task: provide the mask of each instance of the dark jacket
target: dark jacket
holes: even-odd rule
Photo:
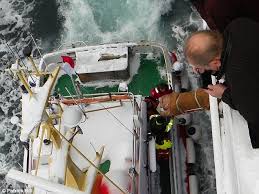
[[[237,18],[244,17],[250,18],[254,20],[259,22],[259,10],[258,12],[259,5],[259,1],[257,0],[191,0],[192,3],[196,8],[200,14],[202,18],[206,21],[210,29],[215,30],[217,30],[223,33],[227,25]],[[211,84],[211,74],[210,72],[206,72],[202,74],[201,73],[202,81],[202,87],[206,89],[208,85]]]
[[[217,77],[219,80],[223,73],[225,76],[226,84],[228,88],[223,95],[222,100],[228,104],[233,108],[237,109],[244,118],[250,123],[254,126],[258,126],[254,130],[258,131],[258,138],[257,140],[259,144],[259,125],[256,123],[259,123],[259,23],[246,18],[239,18],[230,23],[227,27],[224,33],[224,49],[222,53],[221,60],[221,68]]]
[[[221,32],[223,32],[228,24],[238,17],[246,17],[251,18],[259,22],[259,13],[258,9],[259,5],[259,1],[257,0],[191,0],[191,1],[197,9],[201,16],[207,23],[211,30],[218,30]]]

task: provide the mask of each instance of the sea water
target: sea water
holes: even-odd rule
[[[21,116],[20,95],[17,80],[8,73],[4,71],[15,59],[22,55],[21,51],[24,46],[29,45],[33,45],[33,53],[37,53],[36,47],[31,40],[32,35],[39,46],[41,52],[48,52],[62,44],[77,41],[83,41],[87,44],[92,44],[125,41],[133,41],[146,40],[158,42],[177,52],[179,59],[184,62],[182,46],[185,38],[191,32],[202,28],[202,22],[196,11],[191,6],[188,0],[88,0],[10,0],[0,0],[0,36],[1,40],[0,49],[0,157],[0,193],[3,189],[24,187],[14,181],[4,179],[9,168],[14,168],[22,170],[23,152],[23,148],[19,140],[19,129],[10,123],[10,118],[14,115]],[[197,117],[204,131],[204,138],[197,143],[198,151],[198,162],[201,162],[201,168],[197,170],[200,181],[201,194],[210,194],[215,193],[215,185],[212,154],[211,148],[212,144],[211,135],[206,130],[210,128],[209,121],[209,117],[204,113],[198,113]],[[193,83],[191,87],[196,88],[197,84]],[[203,164],[204,159],[210,160]],[[190,77],[193,76],[190,72]]]

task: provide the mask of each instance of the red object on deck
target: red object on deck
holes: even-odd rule
[[[63,61],[63,62],[67,62],[73,69],[75,66],[74,60],[70,57],[68,56],[61,56]]]
[[[151,90],[150,92],[152,97],[156,99],[157,99],[164,95],[172,93],[172,90],[168,85],[167,88],[165,88],[161,89],[158,85],[158,87],[151,89]]]
[[[100,194],[110,194],[108,186],[105,184],[101,184],[100,189]]]
[[[170,56],[172,63],[173,63],[177,61],[177,57],[175,52],[170,52]]]
[[[107,184],[102,182],[103,178],[104,177],[100,174],[97,174],[94,185],[92,189],[92,192],[90,193],[95,194],[110,194],[110,192]]]

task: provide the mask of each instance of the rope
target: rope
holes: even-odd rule
[[[180,107],[178,103],[179,101],[180,94],[179,94],[176,100],[176,104],[177,110],[181,113],[185,113]]]
[[[127,130],[134,136],[135,134],[125,125],[112,113],[106,108],[108,107],[106,107],[100,103],[98,104],[100,105],[112,116]]]
[[[199,108],[202,108],[198,100],[197,95],[197,89],[194,94],[194,97],[197,104]]]

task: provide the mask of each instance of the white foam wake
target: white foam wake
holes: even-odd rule
[[[18,0],[10,0],[8,1],[4,0],[0,0],[0,34],[4,36],[5,40],[4,41],[1,37],[0,51],[4,53],[7,49],[4,43],[5,43],[6,40],[9,44],[18,46],[19,48],[19,43],[23,42],[26,37],[27,36],[23,36],[24,32],[26,35],[30,28],[30,24],[32,20],[32,19],[28,17],[28,16],[33,9],[34,1],[34,0],[29,1],[31,2],[26,2],[22,0],[16,1]]]
[[[65,28],[65,31],[63,35],[63,41],[66,42],[81,40],[85,40],[89,43],[105,43],[115,41],[126,41],[143,40],[141,39],[158,41],[162,39],[159,30],[159,23],[161,16],[171,10],[171,5],[174,0],[165,0],[161,1],[157,0],[112,0],[108,1],[104,0],[70,0],[68,5],[61,2],[60,13],[65,16],[66,20],[64,24]]]
[[[11,168],[16,168],[21,169],[23,154],[23,148],[19,142],[19,136],[20,130],[15,126],[11,124],[10,119],[13,115],[20,115],[21,110],[20,101],[20,94],[17,87],[17,83],[14,82],[13,78],[5,73],[0,72],[0,91],[1,95],[0,102],[0,173],[1,177],[4,177],[4,174]],[[18,188],[18,183],[11,181],[6,182],[4,178],[0,178],[0,184],[3,189],[7,188],[7,184],[9,185],[11,184],[14,188]]]

